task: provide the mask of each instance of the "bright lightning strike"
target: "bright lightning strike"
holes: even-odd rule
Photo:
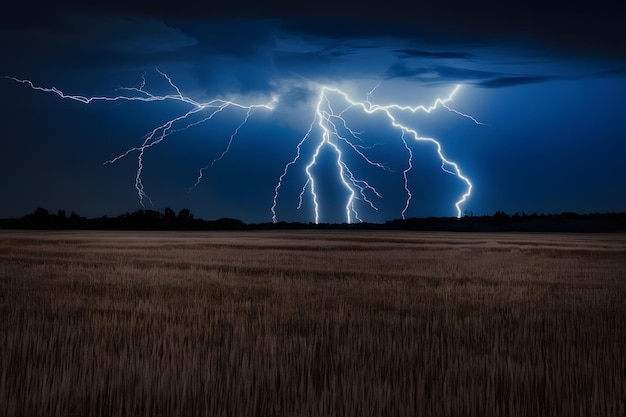
[[[215,99],[205,102],[199,102],[183,94],[180,89],[166,73],[156,69],[157,73],[166,80],[170,87],[174,90],[176,94],[155,95],[145,89],[146,85],[146,73],[142,77],[142,81],[139,87],[121,87],[117,90],[126,93],[114,96],[98,96],[88,97],[80,95],[69,95],[55,87],[43,87],[35,85],[32,81],[8,76],[6,78],[29,86],[34,90],[55,94],[64,99],[68,99],[87,104],[98,101],[110,101],[164,102],[168,101],[179,102],[187,106],[188,110],[156,127],[143,137],[143,141],[140,145],[129,149],[115,157],[104,162],[104,164],[112,164],[133,153],[137,153],[137,169],[135,177],[135,186],[141,206],[145,208],[144,200],[152,201],[145,191],[142,176],[144,165],[144,155],[147,150],[159,144],[171,135],[209,121],[227,108],[239,109],[245,112],[243,120],[237,127],[231,136],[227,146],[223,153],[210,164],[199,170],[198,178],[192,188],[198,185],[205,170],[223,158],[228,152],[235,137],[241,128],[246,124],[254,110],[259,109],[273,110],[277,100],[275,96],[269,103],[247,105],[224,99]],[[191,117],[197,114],[205,114],[204,118],[191,122]]]
[[[407,167],[403,171],[404,188],[406,195],[406,201],[400,216],[404,219],[413,198],[408,176],[413,167],[413,153],[407,141],[407,136],[416,141],[430,142],[435,145],[437,154],[441,162],[441,169],[446,173],[458,177],[466,186],[466,190],[455,203],[457,217],[461,217],[461,207],[471,195],[472,183],[462,172],[458,164],[446,158],[440,142],[433,138],[423,137],[414,129],[398,121],[396,113],[408,112],[415,113],[419,112],[430,113],[440,107],[470,120],[475,124],[484,125],[473,117],[449,106],[461,86],[457,85],[446,98],[437,98],[431,106],[405,106],[397,104],[381,105],[372,103],[371,98],[378,85],[367,94],[366,100],[361,102],[353,100],[348,94],[334,87],[322,86],[319,93],[314,119],[303,137],[298,144],[296,156],[286,164],[276,186],[271,212],[273,221],[277,221],[276,211],[280,188],[290,168],[297,163],[302,156],[302,148],[305,142],[314,137],[314,130],[318,128],[317,145],[305,168],[306,181],[300,193],[298,209],[302,208],[303,194],[308,190],[312,198],[314,208],[315,222],[319,223],[320,213],[319,198],[316,187],[316,181],[311,169],[317,164],[321,150],[325,147],[331,148],[336,157],[337,177],[349,195],[345,207],[346,222],[361,221],[356,204],[357,200],[362,200],[375,210],[379,210],[369,197],[383,198],[376,188],[364,180],[356,177],[350,169],[341,147],[346,144],[357,156],[370,165],[383,170],[389,170],[385,165],[371,160],[362,151],[357,143],[360,139],[358,133],[351,129],[344,115],[350,109],[360,109],[365,115],[382,114],[388,119],[390,125],[400,131],[400,139],[407,152]],[[338,101],[342,106],[342,110],[337,112],[332,104]]]
[[[360,200],[373,210],[379,210],[374,201],[384,197],[370,182],[357,176],[348,163],[347,152],[376,169],[392,172],[387,166],[368,157],[365,150],[370,148],[364,146],[359,132],[350,127],[346,113],[357,110],[365,116],[382,115],[394,129],[399,130],[399,138],[406,152],[406,166],[402,172],[404,191],[406,195],[404,206],[400,214],[404,219],[413,198],[409,176],[413,168],[413,153],[408,140],[432,143],[435,147],[442,171],[458,178],[465,186],[465,190],[454,204],[458,218],[461,216],[461,207],[472,194],[472,183],[462,172],[458,164],[445,156],[440,142],[433,138],[421,136],[415,129],[399,121],[398,116],[404,113],[430,113],[441,108],[467,119],[476,124],[484,125],[476,119],[451,107],[450,103],[462,86],[458,85],[445,97],[436,99],[430,106],[411,106],[395,104],[381,105],[373,103],[372,98],[378,85],[368,92],[364,101],[356,101],[343,91],[334,87],[320,86],[313,119],[304,135],[296,146],[296,154],[293,159],[286,163],[275,187],[271,210],[273,222],[277,222],[277,209],[280,190],[289,171],[303,158],[303,149],[306,142],[313,142],[313,150],[304,169],[306,178],[298,197],[298,210],[302,207],[307,189],[313,202],[315,222],[319,223],[321,212],[317,183],[313,169],[318,163],[322,150],[328,148],[334,155],[335,174],[348,196],[344,206],[346,222],[362,221],[357,204]],[[275,96],[268,103],[248,104],[222,99],[214,99],[204,102],[197,101],[185,95],[167,74],[157,69],[158,73],[167,83],[174,93],[163,95],[155,95],[146,89],[146,73],[142,77],[139,87],[119,87],[121,94],[113,96],[95,96],[69,95],[54,87],[40,87],[29,80],[10,77],[5,78],[27,85],[34,90],[56,94],[62,98],[89,104],[96,101],[177,102],[187,107],[186,111],[154,128],[143,137],[140,145],[130,148],[103,164],[112,164],[132,154],[137,153],[137,167],[134,182],[140,204],[145,207],[144,200],[152,201],[146,192],[142,178],[145,152],[162,142],[172,134],[183,131],[212,120],[225,110],[231,108],[243,111],[241,121],[233,131],[223,152],[199,170],[196,182],[191,186],[190,192],[200,183],[206,171],[226,156],[239,132],[247,123],[256,109],[273,110],[278,100]]]

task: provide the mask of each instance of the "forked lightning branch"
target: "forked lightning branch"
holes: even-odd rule
[[[365,178],[361,178],[349,162],[346,153],[381,171],[389,171],[386,166],[366,155],[358,132],[352,128],[347,113],[355,111],[364,116],[382,115],[390,127],[395,130],[405,152],[405,168],[401,171],[406,201],[400,214],[404,219],[414,197],[409,176],[413,167],[413,152],[408,141],[424,141],[434,144],[442,172],[457,177],[466,190],[453,202],[457,217],[461,216],[463,206],[472,194],[472,183],[457,163],[447,158],[440,142],[434,138],[421,136],[415,128],[399,121],[400,115],[404,113],[430,113],[439,109],[451,112],[476,124],[482,124],[473,117],[452,108],[450,104],[461,87],[457,84],[446,97],[436,99],[431,105],[408,106],[397,104],[380,105],[373,102],[374,89],[368,93],[364,101],[356,101],[345,92],[335,87],[320,85],[318,89],[317,101],[312,111],[312,121],[296,146],[294,157],[285,164],[274,188],[274,194],[270,209],[273,223],[278,221],[280,194],[287,176],[299,165],[304,165],[303,181],[298,198],[298,209],[302,209],[305,193],[310,196],[315,223],[319,222],[324,208],[320,206],[319,190],[314,172],[322,151],[327,148],[334,156],[333,170],[340,185],[346,190],[347,198],[337,204],[345,210],[345,221],[349,223],[365,221],[359,213],[362,207],[378,210],[376,201],[384,197],[383,191],[376,188]],[[184,94],[168,75],[157,69],[157,73],[168,83],[171,93],[164,95],[154,94],[146,88],[145,73],[138,87],[122,87],[117,90],[117,95],[92,97],[68,94],[55,87],[41,87],[29,80],[10,77],[5,78],[24,84],[35,90],[55,94],[62,98],[89,104],[97,101],[178,102],[186,107],[185,111],[171,118],[166,122],[155,127],[144,136],[139,144],[108,160],[103,164],[112,164],[133,154],[137,159],[137,167],[134,184],[141,206],[152,202],[145,189],[143,178],[144,155],[172,135],[205,123],[214,122],[225,109],[234,109],[241,112],[240,122],[232,132],[226,146],[219,155],[203,167],[199,167],[197,178],[190,191],[200,184],[204,176],[210,175],[210,168],[226,157],[238,135],[256,111],[273,111],[279,99],[275,96],[265,102],[249,104],[218,98],[207,101],[198,101]],[[313,150],[305,154],[304,148]]]

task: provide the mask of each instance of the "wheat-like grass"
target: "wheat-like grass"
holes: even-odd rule
[[[625,416],[626,388],[626,235],[431,234],[400,232],[288,232],[152,233],[40,233],[0,232],[0,415],[7,416]]]

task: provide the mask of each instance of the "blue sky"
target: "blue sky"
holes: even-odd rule
[[[471,195],[459,207],[478,215],[504,211],[510,213],[609,212],[626,210],[626,121],[623,100],[626,90],[626,34],[617,11],[601,3],[573,10],[556,4],[526,4],[522,10],[480,3],[414,4],[409,8],[393,3],[355,10],[341,3],[319,3],[306,13],[278,3],[187,7],[157,2],[79,4],[64,0],[52,6],[10,10],[2,19],[0,75],[31,80],[36,86],[57,88],[67,94],[84,96],[177,95],[177,91],[160,72],[167,75],[184,96],[202,104],[216,98],[247,106],[271,103],[272,109],[254,108],[243,126],[248,110],[231,106],[199,124],[209,113],[203,111],[174,125],[172,134],[145,149],[140,162],[138,150],[111,164],[103,163],[143,144],[147,133],[194,108],[178,99],[155,102],[97,101],[87,104],[39,91],[7,78],[0,79],[2,134],[0,142],[0,217],[20,216],[38,207],[74,211],[87,216],[116,215],[141,208],[189,208],[196,216],[208,219],[233,216],[247,222],[292,221],[351,222],[360,220],[378,222],[404,217],[457,216],[455,204],[468,189],[460,174],[472,183]],[[331,138],[306,172],[324,135],[316,111],[323,86],[341,89],[352,101],[374,105],[430,106],[460,86],[453,99],[430,113],[397,111],[392,114],[400,124],[440,143],[446,161],[456,163],[460,172],[443,163],[431,141],[406,137],[383,113],[368,114],[336,94],[325,94],[322,111],[344,136]],[[140,199],[136,181],[139,166],[143,190],[150,199]],[[208,165],[196,187],[199,170]],[[230,136],[241,126],[229,147]],[[311,134],[298,146],[312,125]]]

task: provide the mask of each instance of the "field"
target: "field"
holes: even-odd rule
[[[154,233],[0,231],[0,416],[360,416],[624,416],[626,403],[626,235],[481,234],[345,231]]]

